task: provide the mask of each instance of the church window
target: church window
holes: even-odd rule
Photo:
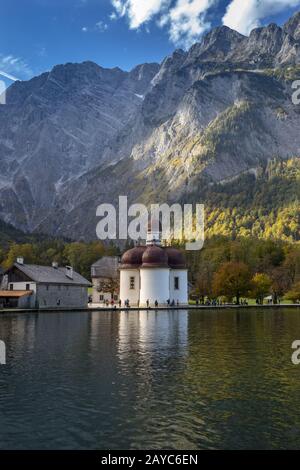
[[[135,288],[135,277],[130,277],[130,290],[134,290]]]
[[[179,290],[179,277],[175,277],[174,280],[174,290]]]

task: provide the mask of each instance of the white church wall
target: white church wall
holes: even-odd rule
[[[150,305],[153,306],[156,300],[161,305],[165,305],[169,297],[169,276],[170,268],[141,268],[140,272],[141,280],[140,303],[141,306],[145,306],[148,299],[150,301]]]
[[[131,306],[137,305],[139,301],[140,289],[140,274],[138,269],[120,269],[120,299],[124,305],[125,300],[129,300]],[[132,283],[132,279],[134,279],[134,289]]]
[[[173,299],[175,303],[179,302],[179,304],[188,304],[188,283],[187,270],[180,270],[172,269],[170,272],[170,300],[172,303]],[[175,278],[178,278],[178,289],[175,288]]]

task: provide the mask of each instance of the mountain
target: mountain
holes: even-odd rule
[[[37,234],[27,234],[16,228],[15,227],[0,220],[0,260],[2,253],[2,249],[7,250],[9,246],[13,243],[21,244],[24,243],[35,243],[39,242],[40,243],[44,241],[50,240],[50,238],[45,235]]]
[[[117,68],[110,70],[104,69],[93,63],[88,62],[81,64],[69,64],[54,67],[52,71],[27,82],[18,82],[11,86],[7,93],[7,104],[0,107],[0,211],[5,220],[25,230],[31,230],[42,221],[55,204],[56,197],[69,182],[100,164],[105,164],[105,152],[120,132],[136,114],[142,102],[142,95],[146,93],[152,79],[158,70],[157,64],[146,64],[138,67],[128,74]],[[109,159],[106,163],[112,164]]]
[[[274,205],[274,221],[286,207],[294,208],[299,196],[299,180],[291,169],[297,166],[300,155],[300,107],[292,103],[292,81],[300,78],[300,12],[281,28],[274,24],[253,30],[248,38],[224,26],[214,29],[188,51],[177,50],[160,64],[142,64],[129,73],[117,69],[104,69],[91,62],[61,65],[46,73],[27,82],[18,82],[11,86],[7,94],[7,104],[0,107],[0,218],[26,231],[35,231],[73,238],[95,238],[96,207],[103,202],[117,202],[118,195],[128,195],[130,200],[148,203],[196,200],[205,203],[210,213],[224,209],[221,196],[226,186],[226,200],[234,200],[239,212],[239,198],[235,188],[246,189],[251,200],[246,201],[251,214],[255,200],[264,205],[264,197],[254,199],[253,186],[258,193],[271,192],[275,181],[267,176],[270,162],[292,162],[285,170],[286,177],[277,182],[278,201]],[[245,223],[233,224],[230,230],[265,236],[265,223],[258,230],[252,215]],[[276,234],[280,238],[299,239],[299,227],[286,234],[283,229]],[[287,201],[285,181],[290,179],[290,170],[293,190]],[[298,220],[298,209],[290,215]],[[214,231],[214,222],[210,220],[210,230]]]
[[[300,40],[300,12],[298,12],[284,25],[284,29],[283,27],[285,33],[291,36],[296,40]]]

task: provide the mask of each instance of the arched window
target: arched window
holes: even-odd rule
[[[135,277],[133,276],[131,277],[130,278],[130,290],[134,290],[135,288]]]

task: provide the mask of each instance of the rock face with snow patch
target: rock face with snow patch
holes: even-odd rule
[[[7,92],[7,104],[0,108],[0,181],[1,198],[0,209],[6,221],[16,224],[19,228],[31,230],[45,218],[48,212],[54,208],[57,195],[72,181],[93,168],[104,164],[106,151],[110,148],[111,143],[137,113],[142,104],[139,94],[145,94],[159,67],[155,64],[145,64],[128,73],[115,69],[110,70],[104,69],[91,62],[80,64],[68,64],[54,67],[52,71],[27,82],[17,82]]]
[[[175,201],[197,191],[202,182],[214,183],[228,180],[260,166],[276,156],[283,159],[300,156],[300,108],[292,104],[291,82],[300,76],[300,40],[299,33],[300,17],[297,13],[282,29],[275,24],[255,29],[248,38],[226,27],[216,28],[188,51],[177,50],[160,64],[144,64],[127,73],[118,69],[106,70],[92,63],[62,65],[28,82],[15,83],[8,92],[8,105],[0,107],[0,217],[20,228],[76,238],[94,238],[96,222],[95,212],[97,204],[116,201],[119,194],[128,194],[130,199],[145,202]]]

